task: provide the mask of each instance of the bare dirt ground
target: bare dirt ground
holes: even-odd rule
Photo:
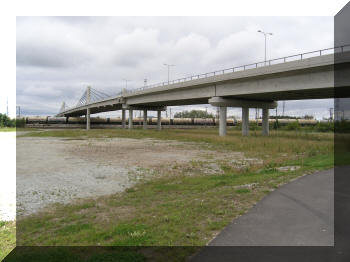
[[[204,150],[197,144],[169,141],[164,141],[148,139],[129,139],[125,138],[87,139],[48,138],[26,137],[17,137],[16,147],[17,153],[17,216],[22,216],[34,213],[52,203],[67,203],[80,198],[101,196],[123,191],[141,179],[149,179],[155,176],[164,175],[175,175],[184,172],[189,175],[198,173],[215,174],[222,173],[220,161],[226,160],[234,166],[243,167],[252,162],[260,162],[256,159],[246,159],[240,152],[221,152],[210,150]]]

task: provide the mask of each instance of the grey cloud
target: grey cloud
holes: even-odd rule
[[[273,36],[268,39],[268,58],[272,58],[329,47],[333,44],[333,17],[327,17],[18,17],[17,22],[17,103],[28,112],[44,114],[56,113],[62,101],[66,101],[69,106],[75,104],[88,84],[110,94],[118,93],[125,85],[124,79],[128,79],[128,89],[143,86],[143,80],[147,78],[149,84],[167,80],[167,70],[163,63],[171,63],[176,65],[169,75],[173,79],[264,60],[264,44],[263,36],[255,31],[259,29],[274,32]],[[316,100],[312,101],[299,101],[287,102],[287,113],[302,114],[306,110],[317,110],[319,117],[326,112],[330,102]],[[173,107],[174,111],[186,108],[204,109],[205,106],[195,106],[189,107]],[[240,111],[236,109],[232,109],[238,116]],[[216,110],[208,105],[208,110]]]

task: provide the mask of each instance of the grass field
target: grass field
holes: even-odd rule
[[[21,220],[17,222],[17,236],[20,245],[77,245],[110,246],[204,246],[221,230],[235,218],[247,212],[254,204],[280,185],[288,182],[302,175],[316,171],[333,167],[333,154],[334,146],[332,133],[310,133],[290,131],[271,132],[270,137],[264,137],[257,133],[252,132],[250,137],[242,137],[239,131],[229,130],[227,137],[218,137],[217,129],[167,130],[126,130],[113,130],[55,130],[29,133],[25,136],[40,137],[72,137],[84,139],[119,137],[143,139],[149,138],[197,143],[205,149],[223,152],[244,152],[246,157],[262,159],[258,164],[236,169],[224,162],[220,164],[225,173],[212,175],[198,174],[189,176],[186,169],[179,168],[177,175],[164,175],[155,179],[143,181],[121,193],[100,197],[96,199],[83,199],[67,205],[55,204],[44,211]],[[196,250],[187,248],[185,252],[176,253],[178,262]],[[296,166],[301,168],[291,171],[280,171],[279,167]],[[162,261],[161,255],[143,254],[157,261]],[[194,169],[202,163],[193,162],[191,168]]]
[[[16,130],[16,128],[2,127],[4,128],[0,128],[0,132],[15,132]]]
[[[16,226],[15,222],[8,222],[0,221],[0,261],[15,247],[16,241],[15,235],[16,233]]]

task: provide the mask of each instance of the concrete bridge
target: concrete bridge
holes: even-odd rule
[[[262,133],[267,136],[269,132],[269,109],[276,108],[278,100],[288,100],[334,98],[335,94],[334,81],[334,67],[336,63],[338,67],[337,73],[350,75],[349,63],[350,51],[350,45],[338,47],[325,49],[246,65],[193,76],[162,83],[134,90],[124,90],[116,96],[109,97],[98,91],[88,87],[77,106],[66,109],[64,102],[58,116],[77,116],[86,115],[87,129],[90,129],[90,114],[118,110],[122,110],[122,123],[125,128],[126,119],[125,112],[129,110],[129,119],[133,119],[133,110],[144,110],[144,128],[147,128],[147,111],[158,111],[158,119],[157,124],[159,131],[161,128],[161,111],[165,110],[167,106],[203,104],[210,104],[220,108],[219,133],[222,136],[226,135],[226,129],[227,107],[242,107],[242,135],[248,135],[249,129],[249,108],[262,108]],[[337,88],[339,94],[349,94],[350,82],[338,83]],[[129,121],[129,129],[133,128],[132,121]]]

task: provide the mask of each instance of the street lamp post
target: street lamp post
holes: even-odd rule
[[[168,67],[168,86],[170,83],[170,67],[172,66],[176,66],[172,64],[165,64],[164,62],[164,65]]]
[[[127,89],[127,85],[128,81],[129,81],[131,80],[123,79],[125,81],[126,85],[126,89]]]
[[[265,54],[264,58],[265,64],[266,66],[267,57],[266,52],[267,48],[266,50],[267,35],[271,35],[271,36],[274,34],[267,32],[265,32],[261,30],[256,31],[259,33],[262,33],[264,35],[265,45]]]

